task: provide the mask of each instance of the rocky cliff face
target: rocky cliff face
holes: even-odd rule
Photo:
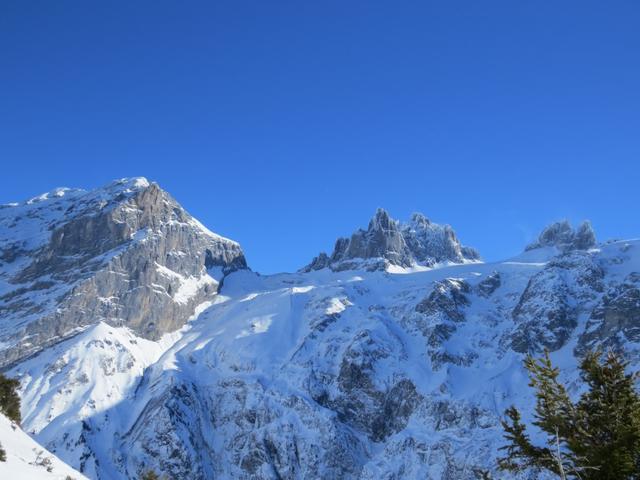
[[[174,222],[191,232],[170,245],[194,245],[190,261],[172,258],[157,267],[176,287],[153,288],[176,303],[182,281],[164,269],[195,278],[218,267],[228,272],[217,298],[203,291],[196,317],[188,326],[159,341],[131,311],[128,323],[105,316],[79,333],[16,363],[9,373],[22,379],[24,426],[48,449],[92,479],[109,480],[135,479],[150,466],[174,479],[282,479],[327,478],[364,479],[395,478],[476,479],[481,468],[494,471],[503,440],[500,423],[504,410],[514,403],[528,416],[534,407],[522,361],[526,354],[548,349],[574,395],[577,359],[586,349],[602,347],[626,348],[634,365],[640,363],[640,241],[617,241],[598,245],[576,240],[577,234],[533,248],[506,262],[477,263],[448,230],[418,216],[403,226],[379,211],[367,229],[337,243],[336,250],[305,272],[263,276],[248,271],[236,245],[207,234],[204,241],[189,219],[159,221],[161,232]],[[61,248],[47,237],[13,275],[32,275],[31,270],[54,271],[33,278],[20,296],[34,290],[35,282],[47,281],[59,267],[31,266],[37,258],[47,258],[49,248]],[[107,265],[116,265],[130,282],[163,281],[129,273],[139,251],[156,253],[134,235],[121,248],[133,256],[126,263],[110,263],[119,255],[108,255]],[[73,271],[96,260],[59,259]],[[127,209],[136,210],[137,189],[127,186]],[[388,266],[435,265],[439,268],[396,271]],[[516,478],[540,479],[538,472],[524,472]],[[131,303],[131,310],[146,309],[146,304]],[[104,267],[86,271],[89,280]],[[127,292],[113,291],[116,300]]]
[[[451,227],[447,225],[442,226],[431,222],[423,214],[415,213],[409,222],[403,224],[391,218],[385,210],[379,208],[369,223],[367,230],[358,230],[349,238],[341,238],[337,240],[333,253],[329,256],[323,252],[301,271],[310,271],[329,267],[336,271],[353,269],[382,270],[392,265],[402,267],[424,266],[429,267],[442,262],[461,263],[469,261],[478,261],[480,257],[476,250],[461,245]]]
[[[22,203],[3,206],[0,212],[0,366],[23,358],[101,321],[116,326],[128,326],[143,337],[155,339],[182,326],[200,304],[213,298],[223,275],[246,265],[242,251],[238,244],[211,233],[184,211],[176,201],[156,184],[139,178],[120,180],[94,192],[60,189]]]
[[[603,293],[605,272],[597,258],[579,250],[563,254],[550,260],[541,271],[535,274],[529,281],[513,312],[513,319],[518,328],[513,337],[512,348],[518,352],[536,354],[540,354],[545,348],[553,351],[562,347],[572,337],[582,315],[588,314],[594,307],[594,303]]]

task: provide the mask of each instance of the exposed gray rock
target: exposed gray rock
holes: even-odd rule
[[[403,267],[410,267],[418,265],[430,267],[438,263],[446,262],[459,263],[479,260],[479,253],[472,248],[462,246],[450,225],[440,225],[433,223],[420,213],[414,214],[408,223],[402,224],[391,218],[385,210],[379,208],[369,223],[367,230],[358,230],[349,238],[341,238],[337,240],[331,257],[323,253],[313,259],[311,263],[301,270],[305,272],[329,267],[336,271],[356,269],[373,270],[381,270],[391,265]]]
[[[451,278],[436,282],[432,285],[430,294],[416,305],[415,311],[423,316],[412,321],[426,339],[428,352],[434,369],[438,370],[447,364],[468,365],[476,356],[474,352],[449,351],[446,346],[446,342],[457,332],[458,326],[466,320],[465,310],[470,304],[469,296],[472,292],[470,285],[464,280]]]
[[[328,409],[337,413],[337,420],[362,433],[375,442],[383,442],[391,435],[403,429],[422,398],[411,380],[403,376],[390,378],[381,385],[380,377],[385,362],[400,346],[393,338],[383,339],[371,331],[365,330],[356,333],[341,357],[338,375],[319,375],[313,371],[310,380],[310,392],[316,402]]]
[[[623,282],[609,288],[591,314],[584,333],[580,337],[577,349],[577,354],[582,355],[588,350],[612,348],[619,349],[626,342],[640,343],[640,273],[635,272],[628,275]]]
[[[453,229],[448,225],[439,225],[432,222],[420,213],[414,213],[407,224],[402,225],[402,232],[410,251],[416,262],[421,265],[431,266],[436,263],[449,261],[455,263],[461,263],[465,261],[480,260],[480,255],[475,249],[461,245]]]
[[[516,327],[512,336],[512,347],[515,351],[525,353],[537,353],[546,348],[553,352],[564,346],[577,326],[579,314],[592,308],[591,303],[603,289],[604,272],[588,253],[576,251],[556,258],[549,262],[542,271],[531,278],[512,314]]]
[[[394,265],[409,266],[410,251],[401,232],[397,223],[391,219],[386,211],[379,209],[371,220],[367,230],[354,233],[348,242],[338,243],[331,261],[349,260],[355,258],[384,258]]]
[[[210,426],[210,419],[198,393],[198,389],[194,385],[176,384],[168,387],[166,391],[147,404],[137,421],[123,439],[126,443],[140,448],[146,455],[154,460],[154,467],[174,478],[188,478],[196,480],[206,480],[214,468],[211,462],[213,451],[206,439],[206,431]],[[137,466],[129,459],[130,478],[135,478],[142,474],[145,469]],[[148,441],[149,436],[153,436],[153,441]]]
[[[452,279],[447,279],[435,283],[429,296],[419,303],[416,307],[416,311],[428,315],[434,315],[439,314],[444,315],[457,322],[464,320],[463,307],[469,305],[469,300],[465,294],[470,293],[471,289],[468,283],[464,280]]]
[[[65,201],[66,191],[57,190],[59,196],[39,198],[0,212],[0,232],[7,238],[17,238],[3,258],[12,261],[4,268],[0,267],[0,278],[6,282],[4,290],[0,291],[0,344],[5,345],[0,357],[0,366],[13,362],[76,333],[86,326],[101,321],[114,325],[126,325],[144,337],[154,339],[181,327],[194,312],[195,307],[216,295],[219,282],[226,273],[247,266],[239,244],[210,233],[180,207],[174,199],[155,184],[142,179],[118,181],[94,192],[75,192]],[[26,222],[28,218],[29,227],[40,232],[36,243],[29,249],[29,238],[20,239],[20,231],[12,237],[11,225]]]
[[[489,297],[502,285],[501,277],[499,272],[494,272],[488,276],[484,279],[476,286],[476,290],[479,296],[487,298]]]
[[[594,231],[589,221],[585,221],[580,224],[578,228],[574,230],[566,219],[552,224],[545,228],[540,235],[537,241],[527,246],[526,251],[543,247],[555,247],[564,252],[575,250],[586,250],[596,245],[596,239]]]
[[[360,468],[361,457],[366,454],[359,445],[361,441],[350,429],[339,422],[334,414],[309,403],[309,399],[293,395],[284,397],[277,391],[266,390],[259,382],[248,382],[240,378],[228,378],[206,389],[200,389],[192,385],[177,383],[158,395],[157,399],[149,403],[135,425],[122,440],[123,445],[133,445],[143,458],[150,458],[157,469],[172,478],[202,480],[213,478],[266,479],[325,478],[357,478]],[[130,478],[136,478],[142,458],[130,457],[127,461]],[[315,432],[313,436],[302,435],[301,429]]]
[[[312,262],[303,270],[308,271],[320,270],[328,267],[332,264],[331,263],[330,259],[326,253],[322,252],[318,256],[313,258]]]

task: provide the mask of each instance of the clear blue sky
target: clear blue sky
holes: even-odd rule
[[[58,186],[93,188],[123,176],[145,176],[158,182],[212,230],[242,242],[251,267],[263,273],[297,269],[320,250],[331,250],[335,239],[365,225],[377,206],[386,207],[394,217],[404,218],[419,210],[435,221],[452,224],[465,244],[477,247],[486,259],[500,259],[516,253],[546,224],[559,218],[591,219],[600,238],[640,237],[640,1],[623,1],[365,1],[278,2],[274,1],[119,1],[109,2],[4,0],[0,4],[0,203],[23,199]]]

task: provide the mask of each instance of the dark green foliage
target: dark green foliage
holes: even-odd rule
[[[587,389],[577,402],[572,402],[563,385],[558,381],[559,371],[552,364],[547,352],[542,360],[527,358],[525,365],[530,374],[531,385],[536,391],[536,404],[534,425],[547,434],[547,446],[532,445],[517,408],[511,407],[505,412],[507,418],[503,423],[507,443],[506,456],[499,461],[499,468],[512,472],[532,468],[550,471],[563,478],[587,480],[640,480],[640,396],[634,387],[639,374],[626,374],[628,364],[615,354],[609,353],[603,361],[600,353],[588,353],[580,364],[581,378]]]
[[[140,480],[161,480],[161,478],[157,473],[152,470],[146,470],[142,475]]]
[[[19,380],[9,378],[0,373],[0,411],[10,419],[19,424],[21,420],[20,409],[20,399],[17,393],[17,390],[19,386]]]
[[[1,443],[0,446],[0,462],[6,462],[6,453],[4,449],[3,450]]]

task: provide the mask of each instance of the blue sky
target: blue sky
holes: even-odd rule
[[[557,219],[591,219],[600,238],[640,237],[640,28],[640,1],[568,1],[324,2],[172,1],[92,2],[8,0],[0,4],[0,203],[23,199],[59,186],[92,188],[124,176],[145,176],[158,182],[212,230],[241,242],[253,269],[264,272],[294,270],[321,250],[330,250],[336,238],[364,225],[379,205],[398,219],[420,210],[434,221],[452,224],[465,244],[477,247],[486,260],[499,259],[517,253],[545,224]]]

